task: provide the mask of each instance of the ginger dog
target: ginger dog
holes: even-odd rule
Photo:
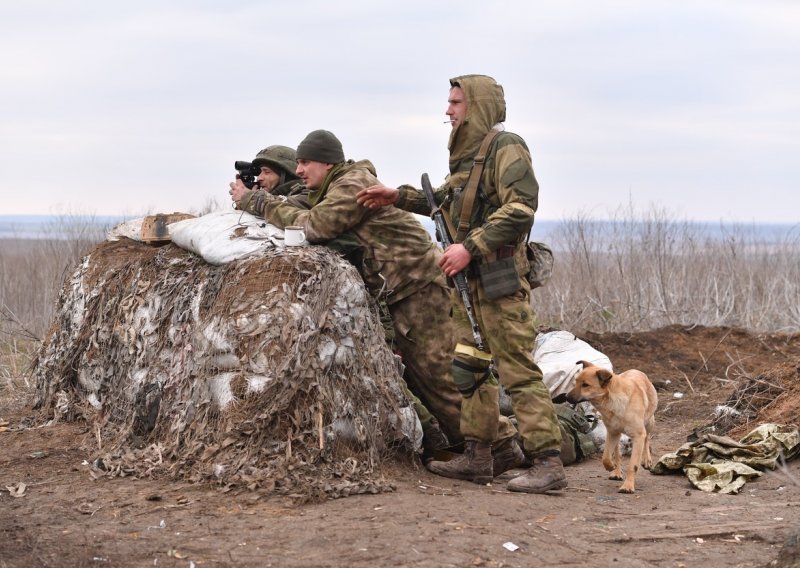
[[[611,472],[609,479],[622,480],[621,459],[619,444],[620,436],[625,432],[632,440],[632,450],[624,482],[618,491],[622,493],[633,493],[635,489],[635,476],[640,464],[649,469],[652,464],[650,443],[654,422],[654,414],[658,403],[656,390],[646,375],[639,370],[628,370],[618,375],[585,361],[577,361],[584,368],[576,377],[574,387],[567,394],[566,399],[573,404],[588,401],[597,409],[608,431],[608,435],[603,452],[602,463],[606,470]]]

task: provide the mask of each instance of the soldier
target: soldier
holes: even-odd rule
[[[411,214],[392,207],[379,210],[367,210],[356,203],[355,196],[360,189],[379,183],[373,165],[366,160],[356,162],[345,159],[341,143],[332,132],[317,130],[309,134],[298,146],[296,172],[306,185],[302,200],[286,200],[261,190],[244,190],[235,196],[237,207],[260,216],[277,227],[302,226],[309,243],[326,244],[344,238],[354,241],[359,256],[360,272],[369,291],[377,298],[384,299],[391,316],[397,346],[402,354],[411,391],[421,399],[424,406],[416,405],[427,445],[446,446],[447,440],[431,441],[436,435],[436,416],[450,443],[461,441],[459,426],[461,396],[450,376],[450,355],[454,341],[448,309],[448,290],[442,273],[437,264],[441,253],[419,221]],[[424,314],[425,320],[420,322],[420,314]]]
[[[257,184],[259,189],[276,196],[285,196],[296,193],[303,188],[295,171],[296,163],[296,153],[292,148],[280,145],[271,145],[259,151],[251,164],[259,168],[260,172],[256,179]],[[237,175],[236,181],[230,183],[229,193],[234,201],[238,201],[248,189]]]
[[[533,360],[532,353],[536,333],[530,299],[530,288],[525,276],[529,269],[526,253],[526,245],[538,204],[538,184],[534,175],[529,151],[523,139],[515,134],[502,131],[505,118],[504,90],[493,78],[482,75],[466,75],[451,79],[447,112],[452,127],[448,144],[450,176],[436,193],[437,203],[448,209],[452,222],[467,221],[438,263],[449,277],[467,269],[474,309],[490,354],[477,350],[461,302],[454,300],[458,344],[453,362],[453,375],[463,395],[461,429],[465,442],[465,454],[450,462],[432,461],[428,465],[429,470],[444,476],[481,482],[497,474],[493,469],[489,445],[504,434],[497,429],[500,418],[498,384],[489,364],[492,360],[500,380],[510,395],[524,449],[533,464],[528,471],[508,482],[508,490],[537,493],[566,488],[567,482],[560,456],[561,437],[557,417],[540,369]],[[370,209],[391,205],[419,213],[431,213],[426,198],[411,186],[402,186],[398,189],[377,185],[360,191],[356,199]],[[463,218],[464,190],[483,141],[489,144],[473,205]]]

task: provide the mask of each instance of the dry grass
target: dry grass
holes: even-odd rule
[[[28,378],[28,372],[39,345],[51,322],[64,277],[70,273],[79,261],[92,246],[104,239],[106,228],[96,223],[90,218],[65,215],[55,220],[51,226],[46,227],[38,239],[5,239],[0,250],[0,404],[29,397],[32,387]]]
[[[639,216],[626,210],[608,223],[593,222],[582,216],[563,222],[550,244],[557,253],[552,280],[544,287],[534,292],[534,304],[541,324],[575,331],[613,332],[650,330],[672,324],[738,327],[757,332],[800,331],[800,226],[768,243],[755,229],[731,229],[711,236],[695,223],[677,220],[660,210]]]
[[[37,342],[11,337],[7,337],[0,340],[0,407],[7,403],[12,405],[26,399],[33,391],[35,387],[29,378],[31,361],[35,354],[38,346]]]

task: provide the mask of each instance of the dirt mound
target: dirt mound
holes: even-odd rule
[[[754,426],[761,423],[775,423],[800,427],[800,357],[792,361],[778,365],[756,376],[742,381],[724,404],[718,407],[717,417],[708,428],[713,431],[726,434],[735,439],[744,435]]]
[[[264,250],[260,255],[215,267],[173,245],[157,248],[124,239],[102,244],[92,251],[65,283],[51,332],[41,348],[34,375],[37,385],[36,406],[43,421],[86,419],[90,430],[84,441],[96,456],[94,475],[151,476],[163,473],[194,481],[209,480],[227,487],[243,487],[313,499],[392,489],[380,473],[380,463],[389,446],[418,444],[418,423],[403,390],[397,362],[385,343],[377,311],[356,270],[322,246]]]
[[[656,385],[669,390],[679,389],[683,390],[729,388],[741,378],[764,372],[772,367],[795,357],[800,357],[800,334],[769,334],[757,335],[745,330],[726,327],[713,327],[672,325],[660,329],[632,334],[622,333],[587,333],[582,338],[609,356],[618,372],[634,367],[644,371]]]

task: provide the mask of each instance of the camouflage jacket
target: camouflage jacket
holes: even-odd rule
[[[243,194],[242,201],[243,204],[260,204],[259,208],[263,207],[264,195],[270,195],[280,197],[291,197],[300,196],[308,191],[300,180],[294,179],[277,186],[269,192],[257,187],[247,191]],[[249,211],[253,209],[242,206]]]
[[[277,186],[270,192],[272,195],[279,196],[289,196],[299,194],[306,190],[302,182],[296,179],[292,179]]]
[[[517,270],[520,275],[526,274],[529,269],[524,247],[538,206],[538,184],[534,174],[529,149],[522,138],[510,132],[501,132],[495,139],[487,155],[470,222],[470,229],[462,244],[472,254],[474,262],[491,261],[494,257],[493,253],[503,245],[514,245]],[[455,226],[460,218],[463,192],[475,156],[486,134],[495,126],[505,120],[505,104],[502,87],[489,78],[481,75],[469,75],[451,79],[451,83],[461,86],[467,101],[467,113],[464,122],[451,132],[449,143],[450,157],[449,166],[450,172],[444,184],[436,192],[437,203],[444,205]],[[397,207],[422,214],[430,214],[430,209],[423,194],[410,186],[401,186]]]
[[[320,200],[308,209],[298,200],[286,200],[261,192],[257,199],[249,199],[247,193],[242,201],[247,212],[262,216],[271,223],[281,228],[291,225],[303,226],[308,242],[321,245],[350,231],[363,247],[363,263],[362,276],[370,292],[376,295],[383,289],[386,293],[386,303],[392,304],[418,291],[434,280],[444,286],[444,276],[437,263],[441,252],[420,222],[412,214],[393,207],[370,210],[358,204],[355,197],[359,190],[379,183],[371,163],[365,160],[357,162],[349,161],[337,170],[320,190],[313,192]]]

